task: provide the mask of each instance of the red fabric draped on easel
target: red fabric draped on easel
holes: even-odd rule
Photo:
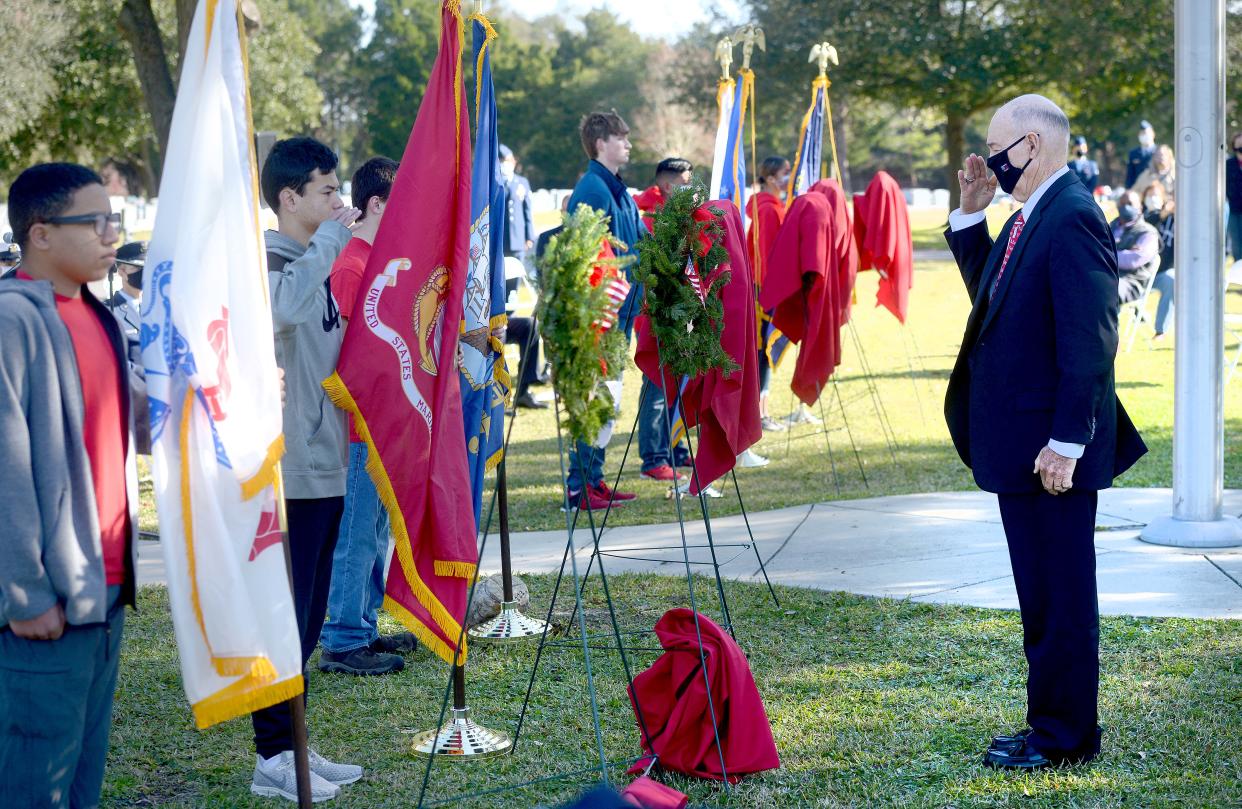
[[[774,310],[773,324],[793,342],[801,345],[790,388],[807,405],[815,403],[840,359],[839,343],[838,262],[835,241],[833,209],[826,195],[821,193],[804,193],[789,208],[783,225],[768,257],[767,276],[760,295],[760,304],[766,310]]]
[[[695,473],[692,478],[690,493],[694,494],[732,469],[738,455],[758,441],[762,435],[758,405],[758,363],[752,274],[744,245],[741,218],[737,208],[729,201],[715,200],[699,209],[716,208],[724,212],[722,243],[730,259],[717,268],[717,273],[730,272],[730,280],[719,293],[725,311],[721,340],[724,349],[739,367],[728,377],[717,369],[690,380],[680,398],[679,409],[687,427],[699,426],[699,441],[695,454]],[[637,344],[635,363],[653,383],[660,384],[660,369],[655,338],[646,314],[636,320]],[[665,388],[671,398],[681,382],[665,371]],[[704,282],[708,286],[715,280],[714,276]]]
[[[864,194],[855,197],[855,230],[860,255],[861,269],[876,269],[882,274],[877,293],[877,305],[884,305],[904,324],[906,319],[913,271],[913,250],[908,211],[904,196],[898,183],[886,172],[880,171],[874,177]]]
[[[759,192],[751,197],[747,205],[747,218],[749,222],[746,235],[746,249],[751,265],[756,287],[762,287],[766,265],[766,258],[783,222],[785,214],[785,206],[778,197],[766,192]]]
[[[654,626],[664,652],[649,669],[636,676],[630,693],[637,717],[641,711],[640,734],[644,725],[650,736],[640,739],[644,752],[656,754],[661,768],[712,780],[723,780],[721,750],[729,782],[734,784],[744,775],[780,767],[780,763],[767,714],[744,653],[724,630],[700,613],[697,633],[693,611],[683,608],[670,609]],[[704,659],[711,688],[712,712],[708,707],[708,689],[703,677]],[[717,746],[712,722],[714,712],[721,745]],[[641,772],[648,762],[640,760],[630,772]],[[702,636],[702,661],[699,653],[699,631]]]
[[[837,259],[838,294],[836,299],[838,304],[838,328],[849,322],[854,287],[860,264],[859,252],[855,241],[853,224],[851,220],[849,199],[837,180],[823,179],[812,185],[809,191],[820,193],[828,199],[832,210],[834,251]],[[838,363],[841,354],[838,350]]]

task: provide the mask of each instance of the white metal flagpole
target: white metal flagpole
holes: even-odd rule
[[[1236,517],[1222,514],[1223,464],[1223,314],[1224,295],[1223,178],[1224,155],[1225,0],[1175,0],[1175,151],[1177,160],[1175,258],[1177,314],[1175,326],[1175,390],[1173,464],[1173,508],[1171,516],[1157,518],[1140,533],[1143,540],[1155,544],[1192,548],[1228,547],[1242,544],[1242,525]]]

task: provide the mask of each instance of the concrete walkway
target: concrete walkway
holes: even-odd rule
[[[995,496],[976,491],[872,498],[814,504],[749,515],[750,523],[772,583],[920,601],[1015,609],[1017,602]],[[1101,492],[1096,539],[1100,609],[1102,614],[1207,618],[1242,618],[1242,548],[1215,551],[1170,549],[1146,544],[1137,539],[1139,529],[1152,518],[1169,513],[1172,493],[1167,489],[1115,489]],[[674,524],[607,529],[601,540],[606,570],[685,575],[680,529]],[[712,532],[723,575],[732,580],[763,581],[741,516],[712,520]],[[567,544],[564,530],[513,534],[513,568],[519,573],[544,573],[558,570]],[[157,542],[143,542],[140,551],[140,583],[161,583],[164,571]],[[711,562],[703,524],[686,519],[691,562]],[[497,539],[491,536],[481,565],[485,573],[499,570]],[[580,566],[590,557],[591,533],[581,527],[575,534]],[[1242,491],[1226,492],[1225,513],[1242,514]],[[709,564],[694,564],[695,571],[711,575]]]

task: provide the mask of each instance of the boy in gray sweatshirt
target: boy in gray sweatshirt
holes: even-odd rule
[[[286,386],[283,427],[286,449],[283,464],[294,603],[301,639],[304,667],[317,643],[325,618],[332,562],[346,492],[347,440],[345,414],[330,402],[321,384],[335,370],[343,337],[343,323],[328,284],[332,264],[348,241],[359,210],[343,205],[336,173],[337,157],[327,146],[311,138],[301,137],[276,142],[263,165],[261,180],[263,196],[278,217],[278,230],[265,232],[277,365],[284,370]],[[298,799],[293,761],[293,731],[289,706],[281,704],[252,713],[257,756],[251,789],[256,794]],[[312,791],[317,801],[336,796],[339,786],[360,779],[362,767],[329,762],[311,750]]]
[[[90,807],[98,805],[102,786],[126,604],[133,606],[138,492],[134,454],[133,421],[124,340],[117,322],[85,286],[106,276],[115,260],[119,223],[98,174],[82,165],[58,163],[36,165],[22,172],[9,189],[9,220],[23,259],[13,278],[0,281],[0,510],[6,524],[0,532],[0,800],[5,806]]]

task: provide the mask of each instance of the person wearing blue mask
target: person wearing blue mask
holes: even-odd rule
[[[1154,130],[1150,122],[1142,119],[1139,126],[1138,137],[1139,145],[1130,151],[1128,157],[1125,188],[1129,189],[1133,187],[1142,173],[1147,169],[1156,150],[1156,146]]]
[[[1119,299],[1121,303],[1129,303],[1139,299],[1144,294],[1148,284],[1160,267],[1160,238],[1156,229],[1143,218],[1143,204],[1136,192],[1127,190],[1118,200],[1118,215],[1111,224],[1112,235],[1116,243]]]
[[[1115,393],[1114,362],[1118,344],[1118,269],[1113,234],[1092,195],[1064,163],[1071,131],[1066,113],[1044,96],[1023,95],[1000,107],[986,134],[990,157],[971,154],[958,174],[962,206],[951,214],[946,237],[970,294],[972,309],[946,395],[945,413],[953,443],[981,489],[996,493],[1022,619],[1027,673],[1027,728],[994,737],[982,761],[988,767],[1025,771],[1090,760],[1099,754],[1102,732],[1098,724],[1099,634],[1094,538],[1098,494],[1147,450]],[[998,187],[1021,204],[993,242],[985,217]]]

